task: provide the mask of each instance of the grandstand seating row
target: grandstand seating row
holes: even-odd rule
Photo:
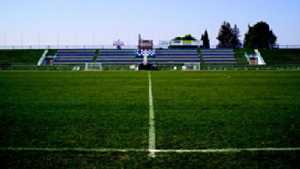
[[[154,64],[180,64],[194,62],[200,62],[200,59],[196,50],[156,50],[154,55],[151,57],[149,57],[148,62]],[[110,64],[137,64],[142,63],[142,58],[137,56],[137,50],[135,49],[120,50],[102,49],[100,53],[100,57],[97,58],[97,62],[105,63]]]
[[[98,57],[96,61],[105,64],[138,64],[142,62],[142,59],[136,57],[136,49],[124,49],[120,50],[112,49],[102,49],[100,52],[100,56]]]
[[[58,50],[57,53],[54,58],[54,64],[81,64],[89,62],[93,62],[96,55],[96,51],[98,50],[90,49],[60,49],[62,50]]]
[[[98,57],[96,50],[86,49],[78,50],[80,49],[65,49],[63,50],[58,50],[54,60],[54,64],[83,64],[87,62],[100,62],[104,64],[139,64],[143,62],[143,58],[137,56],[137,49],[126,49],[122,50],[110,49],[101,49]],[[148,62],[155,64],[180,64],[194,62],[200,62],[200,59],[196,50],[156,50],[155,57],[149,58]],[[97,60],[92,60],[96,57],[97,55]]]
[[[237,63],[236,58],[235,58],[233,49],[204,49],[206,50],[201,50],[201,54],[202,62],[206,64],[235,64]]]
[[[54,60],[54,64],[83,64],[87,62],[100,62],[104,64],[137,64],[142,63],[143,58],[138,56],[136,49],[124,49],[120,50],[114,49],[101,49],[98,54],[96,49],[65,49],[63,50],[58,50]],[[198,51],[193,49],[189,50],[185,49],[180,50],[178,49],[161,49],[155,51],[153,56],[148,58],[148,61],[153,64],[179,64],[201,62],[209,64],[235,64],[236,60],[234,56],[234,51],[231,49],[207,49],[201,51],[201,57],[199,56]]]

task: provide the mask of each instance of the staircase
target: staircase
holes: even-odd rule
[[[204,64],[235,64],[237,63],[236,58],[235,58],[233,49],[205,49],[201,50],[201,60],[202,60]]]

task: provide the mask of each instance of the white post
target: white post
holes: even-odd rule
[[[85,63],[85,71],[89,70],[88,69],[88,63]]]
[[[143,64],[146,65],[148,64],[148,59],[149,53],[146,51],[144,51],[142,52],[143,56]]]

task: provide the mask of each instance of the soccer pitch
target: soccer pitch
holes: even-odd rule
[[[39,168],[46,161],[47,167],[59,165],[71,166],[110,168],[254,168],[275,168],[294,168],[299,157],[300,137],[300,71],[235,71],[205,72],[163,72],[7,72],[0,72],[0,143],[1,147],[0,156],[7,168],[11,168],[10,164],[17,167],[34,163]],[[149,149],[155,153],[155,158],[148,157]],[[11,164],[16,159],[19,163],[15,165]]]

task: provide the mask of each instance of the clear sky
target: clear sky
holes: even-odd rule
[[[247,30],[248,24],[253,24],[259,21],[265,21],[269,23],[277,36],[279,44],[300,44],[300,0],[188,0],[79,0],[1,0],[0,5],[0,45],[30,45],[45,44],[56,45],[57,43],[67,45],[112,44],[114,40],[120,39],[129,44],[136,44],[138,32],[142,34],[145,39],[153,39],[157,44],[159,40],[168,40],[176,36],[186,34],[192,34],[198,38],[207,29],[213,45],[217,43],[216,38],[219,28],[223,21],[227,21],[233,24],[237,24],[241,31],[242,36]]]

